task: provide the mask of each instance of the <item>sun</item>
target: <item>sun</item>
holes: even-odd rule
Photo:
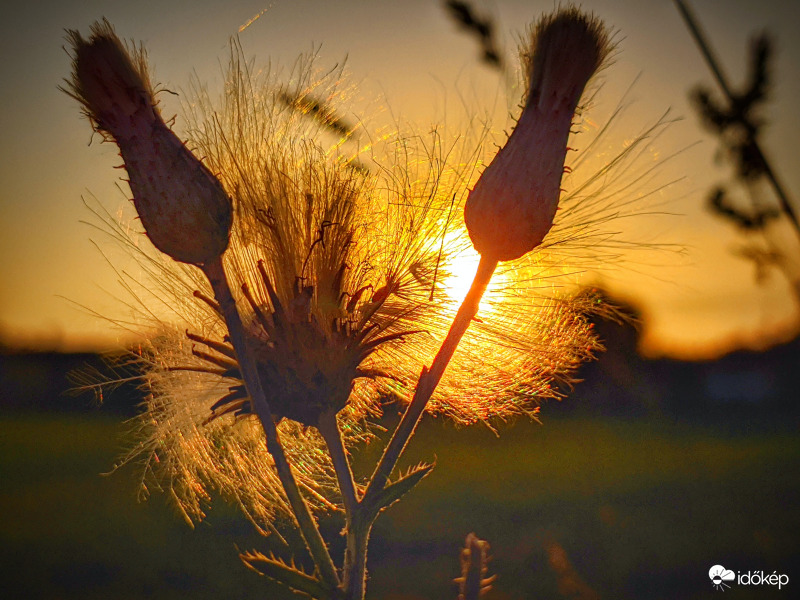
[[[452,259],[448,266],[449,275],[444,282],[445,292],[450,299],[459,305],[466,297],[476,272],[480,259],[480,255],[473,247],[468,247],[459,251]]]
[[[448,277],[443,281],[444,290],[449,299],[457,306],[462,303],[468,292],[475,276],[480,260],[480,254],[470,245],[462,248],[453,255],[448,262],[447,268],[449,273]],[[480,304],[480,311],[484,313],[492,311],[493,307],[497,300],[496,290],[500,281],[505,278],[502,273],[495,272],[492,282],[483,297]]]

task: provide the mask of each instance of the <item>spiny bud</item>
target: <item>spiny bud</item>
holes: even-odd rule
[[[227,248],[232,218],[231,200],[218,180],[184,145],[165,123],[160,114],[148,76],[145,53],[141,48],[129,52],[117,37],[109,23],[104,20],[93,25],[90,40],[84,40],[78,31],[69,31],[67,38],[72,47],[73,73],[64,91],[79,101],[98,131],[113,138],[119,147],[128,175],[134,203],[147,235],[157,248],[180,262],[201,265],[220,257]]]
[[[489,543],[478,538],[473,532],[467,535],[465,547],[461,550],[461,563],[462,575],[454,581],[459,585],[458,600],[477,600],[492,589],[492,584],[497,576],[485,577],[488,570],[489,554]]]
[[[465,221],[473,245],[484,256],[502,261],[519,258],[540,244],[552,225],[558,203],[569,134],[577,104],[589,79],[600,68],[611,49],[608,33],[602,22],[571,7],[544,17],[533,27],[529,49],[523,52],[523,59],[528,72],[529,86],[524,108],[516,126],[506,143],[480,177],[465,203]]]

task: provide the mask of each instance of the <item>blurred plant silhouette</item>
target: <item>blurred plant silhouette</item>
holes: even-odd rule
[[[477,600],[483,595],[490,591],[496,576],[487,577],[488,572],[489,552],[489,543],[478,538],[474,533],[470,533],[467,537],[461,553],[461,562],[462,574],[455,581],[459,586],[459,593],[458,600]]]
[[[481,60],[489,65],[502,71],[505,69],[505,62],[502,57],[496,37],[494,23],[490,18],[480,16],[470,4],[461,0],[445,0],[445,5],[451,18],[462,28],[476,39],[480,46],[481,54]]]
[[[685,0],[675,0],[677,7],[723,92],[723,99],[718,99],[706,86],[697,86],[690,95],[704,126],[721,140],[723,157],[733,166],[734,175],[732,184],[716,186],[708,195],[708,206],[713,213],[729,221],[749,237],[749,242],[737,250],[738,254],[752,261],[756,268],[756,281],[763,282],[770,268],[778,268],[791,284],[796,297],[800,302],[800,258],[797,251],[800,240],[800,223],[788,194],[760,147],[759,141],[766,123],[759,115],[759,110],[767,103],[772,84],[770,66],[774,52],[774,41],[767,32],[756,36],[750,42],[747,79],[738,92],[731,87],[696,18]],[[787,221],[793,229],[793,235],[779,230],[780,221]],[[749,199],[749,206],[742,204],[741,195]],[[772,188],[772,195],[765,189],[764,182]]]

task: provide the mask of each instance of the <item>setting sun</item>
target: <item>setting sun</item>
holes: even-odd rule
[[[481,256],[472,246],[467,246],[460,249],[451,259],[448,265],[448,276],[444,281],[444,289],[449,299],[457,306],[463,301],[469,290],[475,276]],[[506,278],[504,273],[501,271],[494,274],[491,285],[483,296],[480,303],[480,311],[484,312],[492,310],[497,294],[496,290],[503,287]]]
[[[450,273],[444,283],[445,291],[449,298],[456,303],[460,303],[466,297],[476,272],[480,258],[480,254],[471,247],[460,250],[453,258],[449,266]]]

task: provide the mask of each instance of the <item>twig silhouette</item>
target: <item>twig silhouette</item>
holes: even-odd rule
[[[491,19],[479,17],[469,3],[458,0],[446,0],[445,5],[449,14],[462,28],[478,39],[482,53],[481,59],[491,66],[503,71],[505,66],[498,50],[494,34],[494,24]]]
[[[727,100],[728,107],[722,107],[714,101],[707,90],[698,90],[695,95],[701,114],[709,125],[721,135],[735,126],[745,133],[729,147],[736,160],[738,175],[747,182],[764,175],[774,189],[782,210],[792,223],[799,236],[800,223],[786,191],[765,156],[757,140],[761,124],[754,120],[751,113],[756,104],[765,100],[768,83],[767,63],[771,53],[771,44],[766,34],[759,37],[754,41],[751,59],[750,84],[743,93],[735,93],[729,84],[727,79],[696,19],[684,0],[675,0],[676,5]],[[715,193],[716,205],[725,207],[721,213],[732,217],[741,225],[749,222],[741,213],[734,214],[734,210],[724,202],[724,197]],[[750,218],[762,223],[771,218],[772,214],[764,213]]]

